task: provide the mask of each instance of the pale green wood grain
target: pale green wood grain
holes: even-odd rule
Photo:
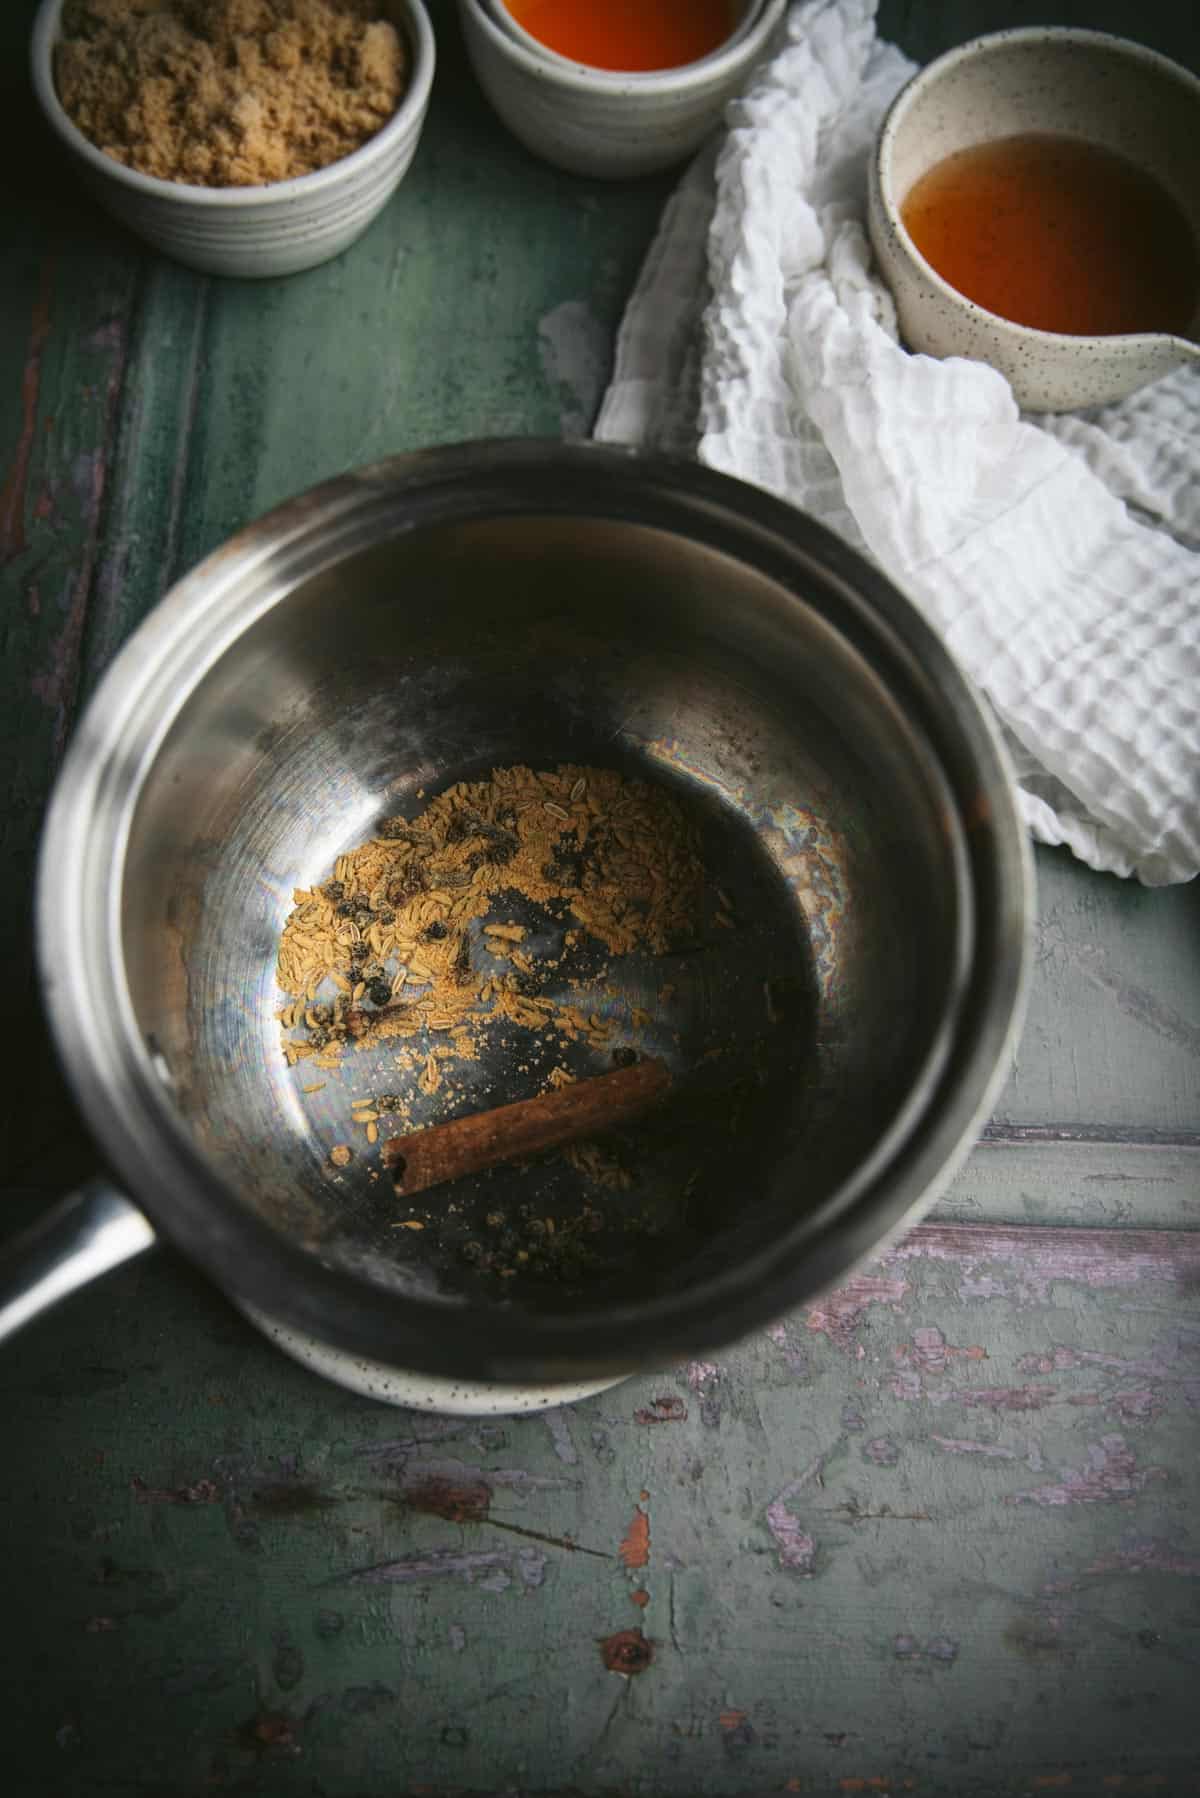
[[[1036,1124],[1106,1124],[1117,1136],[1126,1132],[1200,1132],[1200,883],[1155,890],[1092,873],[1065,851],[1040,851],[1036,857],[1038,900],[1028,1018],[1011,1077],[997,1104],[998,1120]]]
[[[7,1350],[0,1363],[8,1458],[1,1496],[9,1625],[0,1640],[10,1790],[61,1795],[234,1792],[298,1798],[523,1790],[687,1794],[880,1791],[944,1798],[1062,1789],[1106,1798],[1118,1773],[1135,1792],[1193,1790],[1200,1539],[1196,1526],[1200,1327],[1189,1291],[1200,1269],[1196,1240],[1104,1233],[932,1229],[828,1300],[704,1364],[653,1373],[552,1417],[477,1422],[416,1417],[343,1396],[284,1361],[206,1290],[190,1290],[160,1262],[131,1269]],[[600,1640],[638,1626],[653,1645],[653,1664],[629,1680],[604,1669]],[[461,1525],[411,1507],[458,1491],[487,1515]],[[649,1521],[648,1564],[627,1570],[618,1553],[639,1508]]]
[[[980,1145],[930,1215],[944,1221],[1150,1229],[1200,1230],[1200,1148],[1153,1141],[1124,1143],[1098,1136],[1083,1140],[1049,1140],[1041,1133],[1023,1134],[1015,1141],[989,1139]]]

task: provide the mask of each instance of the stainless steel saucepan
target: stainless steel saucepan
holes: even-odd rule
[[[295,1354],[362,1389],[432,1403],[543,1403],[730,1340],[829,1286],[918,1214],[961,1163],[992,1103],[1019,1023],[1029,907],[1029,857],[998,738],[967,681],[913,606],[875,569],[807,517],[756,490],[702,468],[605,447],[524,441],[456,446],[397,457],[322,485],[246,529],[177,584],[121,651],[82,719],[57,785],[45,830],[38,891],[38,950],[46,1002],[65,1067],[113,1176],[76,1195],[5,1262],[0,1300],[7,1329],[162,1233]],[[567,762],[618,769],[672,789],[693,818],[723,921],[704,910],[671,954],[599,958],[585,936],[545,974],[614,1021],[643,1017],[638,1049],[665,1058],[675,1076],[671,1100],[610,1145],[623,1179],[597,1188],[586,1155],[497,1168],[447,1187],[424,1230],[397,1229],[397,1195],[349,1115],[351,1095],[396,1089],[395,1043],[373,1042],[318,1079],[280,1054],[275,955],[294,889],[316,883],[385,816],[411,816],[449,783],[522,762],[537,770]],[[596,1222],[586,1256],[551,1278],[537,1256],[500,1280],[470,1245],[533,1216],[569,1222],[586,1210]],[[461,1074],[460,1112],[524,1096],[538,1044],[510,1031]],[[585,1042],[566,1046],[577,1075],[612,1065]],[[530,929],[565,930],[569,920],[530,916]],[[356,1149],[346,1168],[329,1161],[337,1143]]]

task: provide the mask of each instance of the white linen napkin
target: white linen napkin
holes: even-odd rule
[[[875,35],[874,0],[814,0],[794,8],[746,94],[729,108],[722,141],[696,158],[668,205],[621,325],[612,377],[594,435],[683,451],[790,499],[868,553],[915,601],[993,704],[1013,756],[1025,819],[1037,840],[1069,846],[1088,865],[1156,885],[1191,879],[1200,865],[1200,376],[1193,364],[1114,406],[1084,414],[1022,416],[1003,377],[983,364],[910,354],[899,344],[891,298],[873,266],[865,229],[866,161],[885,109],[914,66]]]

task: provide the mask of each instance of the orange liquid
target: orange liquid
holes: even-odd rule
[[[597,68],[628,72],[656,70],[684,66],[713,52],[732,34],[742,14],[738,0],[503,0],[512,18],[546,47],[569,59]]]
[[[1018,324],[1066,334],[1100,335],[1154,331],[1186,333],[1192,321],[1200,291],[1200,269],[1194,235],[1176,202],[1151,178],[1119,155],[1084,142],[1047,133],[1009,137],[955,153],[915,183],[900,209],[904,225],[921,254],[945,280],[978,305]]]

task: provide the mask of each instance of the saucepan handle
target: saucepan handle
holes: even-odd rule
[[[0,1249],[0,1342],[80,1287],[151,1247],[156,1239],[154,1229],[144,1215],[114,1187],[97,1177],[67,1196],[31,1228]]]

